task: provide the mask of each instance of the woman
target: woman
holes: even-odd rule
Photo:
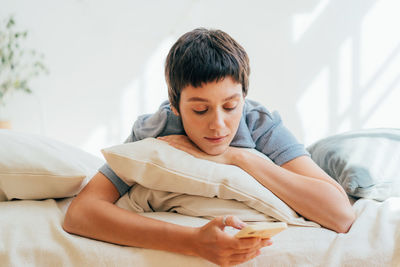
[[[165,74],[168,86],[169,102],[164,102],[156,113],[140,116],[133,126],[132,132],[126,142],[132,142],[149,137],[156,137],[197,157],[221,163],[235,165],[246,171],[301,215],[339,233],[347,232],[354,220],[355,216],[346,194],[340,186],[312,161],[305,149],[283,125],[278,113],[271,113],[263,106],[253,101],[245,99],[248,89],[248,80],[250,71],[248,57],[244,49],[227,34],[219,30],[209,30],[201,28],[184,34],[172,47],[166,59]],[[70,205],[63,226],[68,232],[117,244],[163,250],[202,257],[219,265],[233,265],[242,263],[259,255],[261,248],[272,244],[269,239],[251,238],[237,239],[224,232],[224,226],[230,226],[240,229],[246,224],[233,216],[219,217],[200,228],[186,227],[147,218],[120,208],[113,204],[130,188],[105,164]],[[240,147],[255,148],[268,156],[273,162],[268,161],[246,151]]]

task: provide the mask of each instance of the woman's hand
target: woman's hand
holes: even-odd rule
[[[212,262],[221,266],[228,266],[240,264],[254,258],[260,254],[260,249],[273,243],[268,239],[254,238],[236,238],[224,232],[223,230],[225,226],[231,226],[235,228],[240,229],[246,225],[246,224],[234,216],[226,216],[225,225],[223,217],[217,217],[202,227],[196,229],[194,243],[195,249],[194,247],[195,254]]]
[[[233,160],[233,153],[236,148],[232,147],[228,147],[226,151],[221,154],[217,155],[210,155],[206,153],[201,150],[185,135],[167,135],[169,136],[158,137],[157,139],[167,142],[170,145],[176,148],[184,151],[198,158],[204,159],[224,164],[232,164]]]

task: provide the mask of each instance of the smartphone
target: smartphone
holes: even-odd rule
[[[235,237],[240,238],[253,237],[270,238],[275,235],[279,233],[287,228],[287,224],[284,222],[269,222],[267,223],[259,223],[251,225],[248,225],[240,230],[235,236]]]

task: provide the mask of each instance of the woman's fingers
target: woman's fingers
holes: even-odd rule
[[[237,254],[248,253],[253,252],[251,251],[262,249],[264,247],[272,245],[272,242],[270,241],[267,242],[269,243],[265,243],[264,241],[262,241],[253,246],[248,248],[238,249],[232,249],[233,253]]]
[[[229,226],[233,227],[237,229],[241,229],[246,226],[247,226],[247,224],[239,219],[237,216],[229,215],[225,215],[227,216],[222,217],[222,220],[225,225],[225,226]]]
[[[261,240],[261,239],[256,237],[244,238],[240,238],[232,237],[233,240],[232,245],[231,247],[236,250],[251,249],[256,247],[260,244]]]
[[[245,262],[251,260],[259,255],[260,255],[261,252],[258,248],[257,250],[252,250],[246,253],[233,253],[231,252],[221,258],[218,261],[214,262],[222,266],[230,266],[240,264]]]
[[[261,252],[260,250],[256,250],[248,253],[244,253],[231,255],[231,256],[226,266],[231,266],[240,264],[248,261],[253,259],[261,254]]]
[[[261,248],[272,245],[272,241],[268,239],[261,239],[251,238],[254,240],[248,240],[252,242],[248,242],[245,244],[240,244],[241,248],[237,248],[232,250],[234,254],[239,254],[252,252],[252,251],[261,249]],[[244,241],[244,239],[240,241]],[[250,239],[250,238],[246,238],[246,239]]]
[[[257,256],[260,249],[266,245],[270,241],[255,237],[249,238],[245,238],[239,239],[223,231],[224,227],[228,225],[230,226],[241,221],[233,216],[228,216],[224,219],[223,217],[217,217],[202,227],[198,228],[197,247],[198,256],[203,257],[221,266],[228,266],[245,262]]]
[[[157,139],[167,142],[170,145],[176,148],[184,151],[197,157],[201,155],[201,151],[184,135],[168,135],[170,136],[157,137]]]

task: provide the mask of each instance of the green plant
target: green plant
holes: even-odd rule
[[[27,93],[33,93],[29,83],[31,79],[43,73],[48,73],[46,66],[42,63],[44,56],[32,49],[28,49],[23,46],[23,42],[27,39],[28,31],[21,31],[15,30],[15,21],[13,16],[8,16],[10,17],[0,23],[0,56],[1,60],[0,65],[0,106],[5,104],[5,97],[17,90],[23,91]]]

